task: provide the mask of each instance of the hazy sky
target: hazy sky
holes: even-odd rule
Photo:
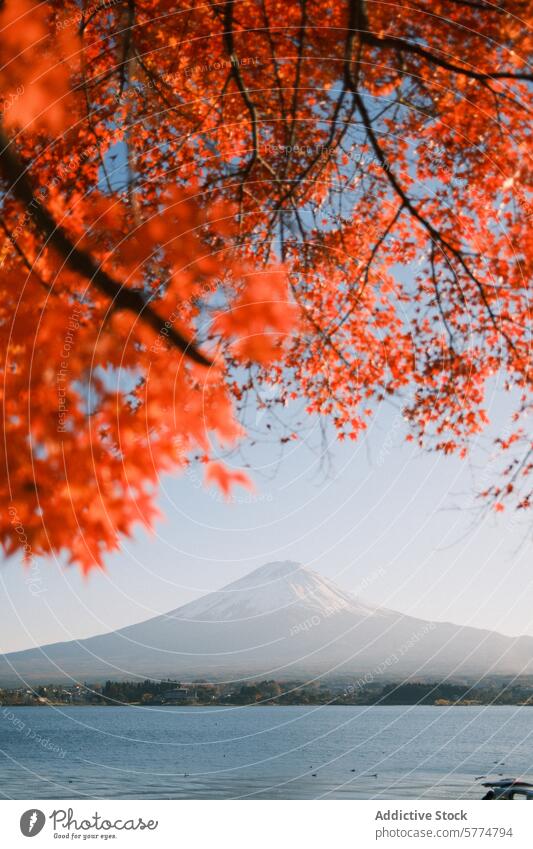
[[[0,651],[4,652],[66,639],[80,638],[118,628],[170,610],[228,582],[269,561],[288,559],[300,561],[371,603],[391,607],[412,615],[499,630],[508,634],[533,633],[533,573],[526,526],[505,513],[481,518],[472,495],[472,475],[481,481],[489,455],[479,447],[474,464],[423,452],[404,442],[403,420],[393,408],[383,407],[364,441],[340,445],[331,433],[326,465],[316,448],[320,443],[318,429],[309,436],[316,450],[294,442],[280,463],[278,450],[264,446],[247,453],[255,466],[256,494],[237,489],[238,502],[226,504],[215,491],[202,488],[195,474],[164,479],[160,502],[165,518],[158,523],[152,536],[142,532],[117,555],[109,559],[107,572],[94,571],[85,581],[76,570],[49,560],[38,561],[38,584],[30,584],[22,566],[12,559],[0,568],[4,599],[0,627]],[[494,417],[502,419],[505,409],[497,392],[488,406]],[[266,417],[257,424],[264,429]]]

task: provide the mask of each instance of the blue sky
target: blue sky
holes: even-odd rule
[[[3,564],[0,573],[4,601],[0,632],[0,652],[105,632],[168,611],[206,592],[216,589],[269,561],[287,559],[299,560],[370,602],[423,618],[450,621],[498,630],[508,634],[533,633],[532,585],[527,526],[508,513],[482,516],[473,495],[473,484],[491,473],[485,436],[469,461],[423,453],[405,438],[403,419],[395,409],[383,405],[365,438],[354,444],[339,444],[331,431],[326,454],[320,451],[318,427],[307,438],[313,449],[302,443],[292,443],[280,463],[279,449],[263,444],[246,451],[257,487],[255,494],[237,489],[235,502],[226,504],[214,490],[204,490],[198,474],[163,478],[160,503],[164,516],[151,536],[143,531],[125,544],[121,553],[109,558],[107,572],[93,571],[87,581],[74,569],[48,559],[36,563],[37,585],[14,558]],[[506,409],[502,396],[495,388],[488,404],[495,424],[505,419]],[[268,420],[265,416],[258,424],[264,430]]]

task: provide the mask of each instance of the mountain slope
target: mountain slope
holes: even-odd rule
[[[168,613],[111,633],[79,641],[71,641],[0,656],[0,683],[118,679],[156,677],[232,679],[245,677],[286,679],[313,675],[364,676],[369,680],[400,677],[407,674],[440,675],[450,674],[479,675],[490,673],[511,674],[533,672],[533,637],[511,638],[492,632],[444,623],[430,623],[389,610],[369,607],[318,574],[290,561],[268,564],[221,589]]]

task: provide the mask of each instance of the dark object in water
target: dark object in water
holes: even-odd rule
[[[498,781],[485,782],[483,786],[489,788],[483,799],[488,800],[510,800],[517,799],[533,801],[533,784],[516,779],[502,779]]]

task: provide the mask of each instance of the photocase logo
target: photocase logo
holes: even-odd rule
[[[41,810],[35,809],[30,809],[23,813],[20,820],[20,827],[22,834],[26,837],[33,837],[40,833],[44,826],[46,821],[45,815]]]

